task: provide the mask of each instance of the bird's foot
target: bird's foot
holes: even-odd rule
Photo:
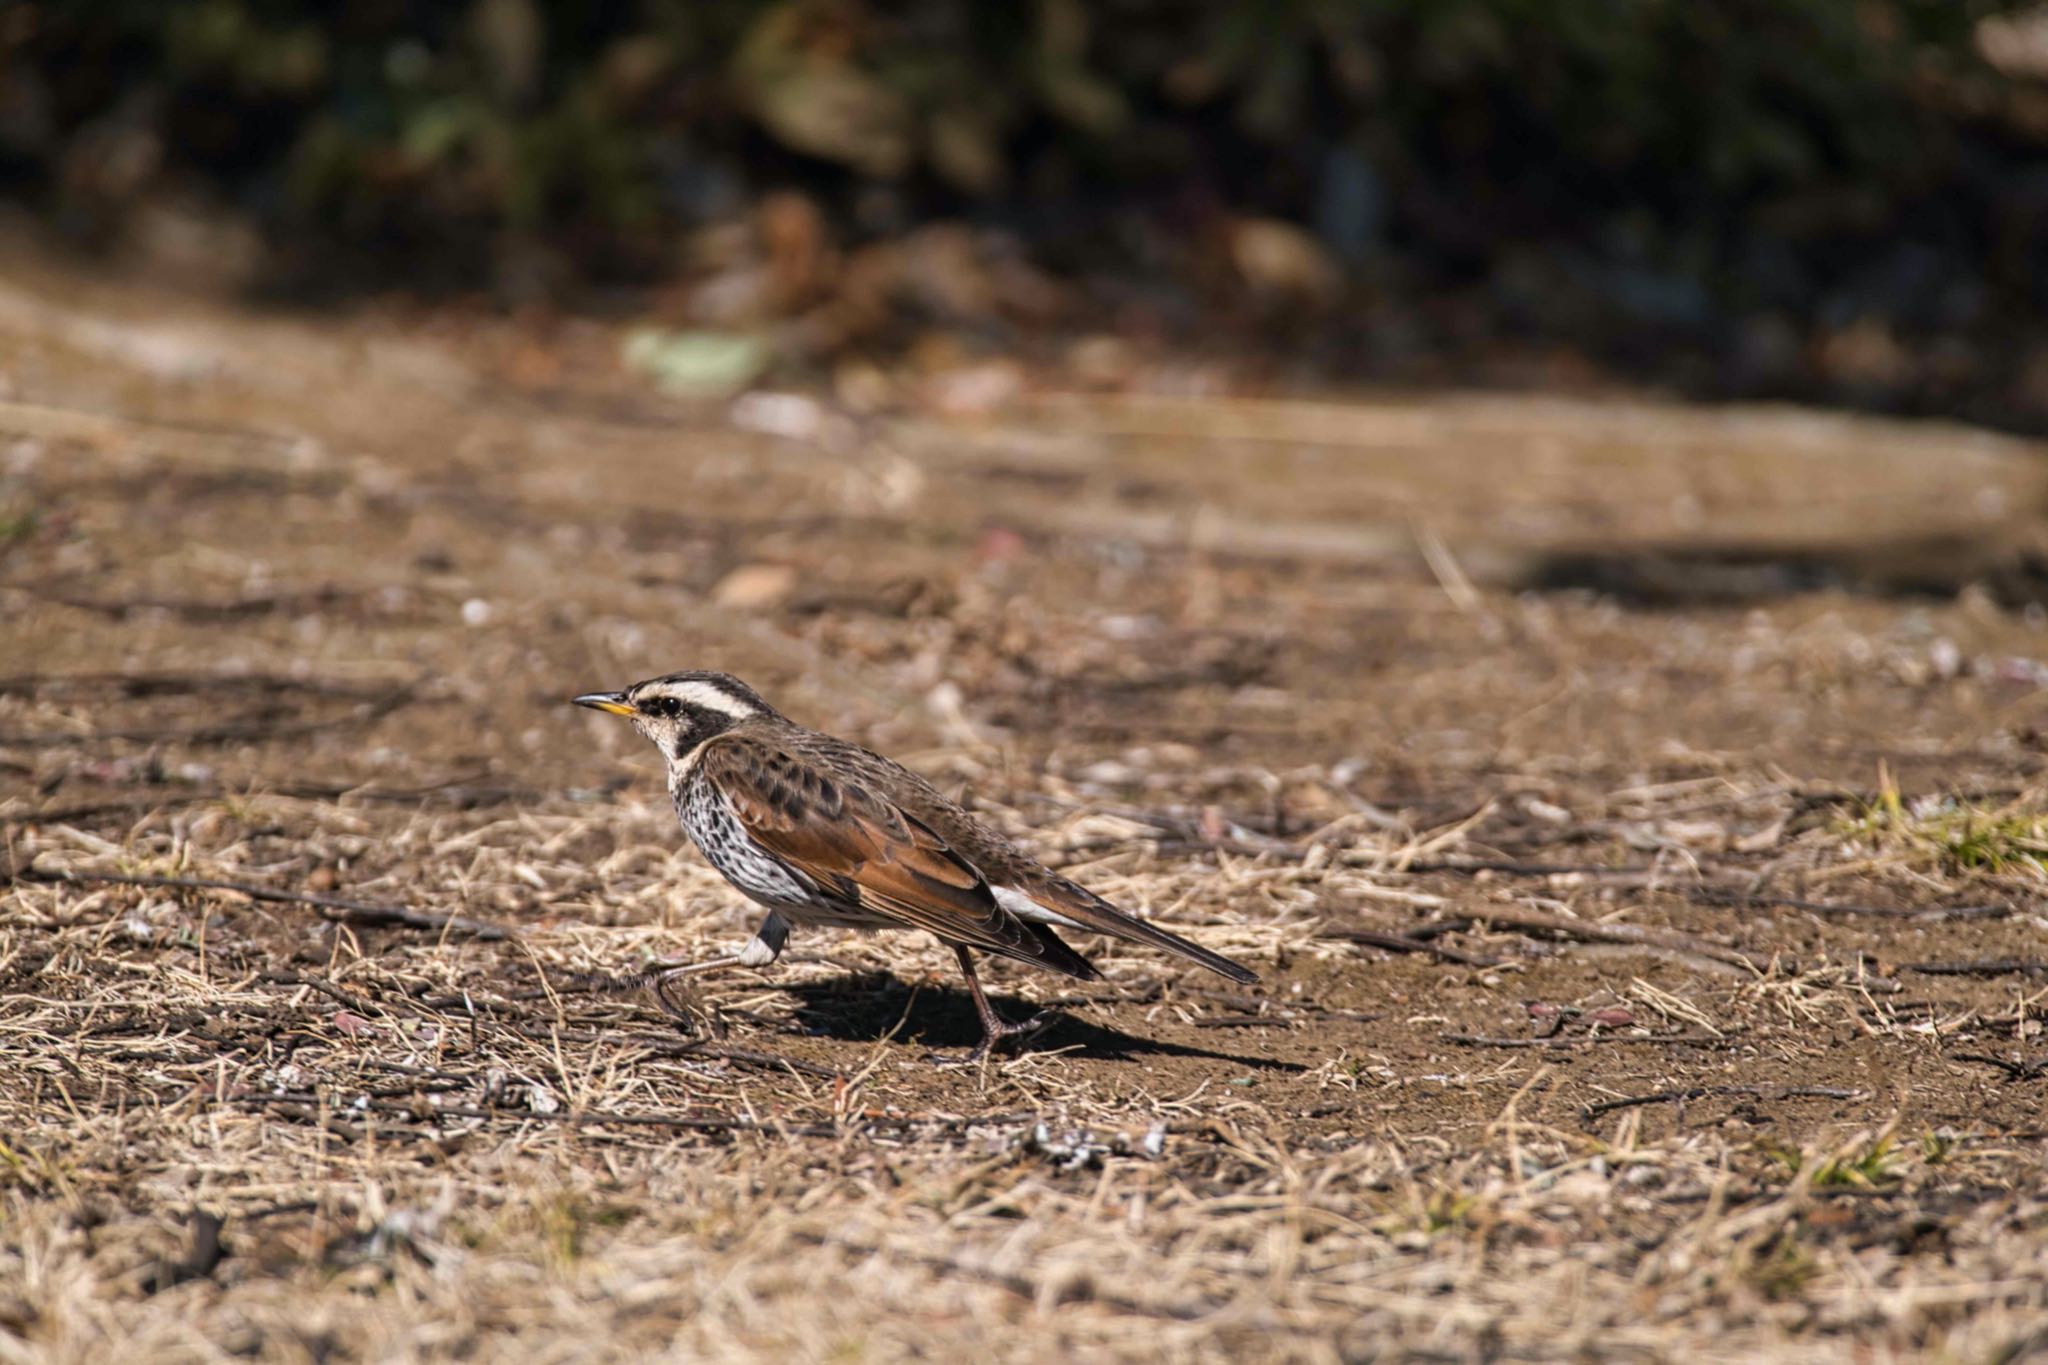
[[[1023,1022],[1008,1022],[991,1018],[984,1020],[984,1036],[976,1046],[964,1054],[928,1052],[927,1061],[939,1066],[977,1066],[997,1051],[1014,1050],[1045,1031],[1060,1018],[1058,1011],[1044,1008]]]
[[[699,973],[694,964],[679,967],[655,968],[649,972],[651,991],[662,1012],[693,1032],[699,1030],[712,1037],[722,1039],[729,1033],[726,1024],[717,1011],[702,1004],[688,988],[692,977]]]

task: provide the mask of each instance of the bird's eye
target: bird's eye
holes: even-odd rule
[[[680,713],[680,704],[676,698],[663,696],[652,698],[644,703],[642,709],[654,716],[672,719]]]

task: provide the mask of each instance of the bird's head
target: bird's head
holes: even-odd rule
[[[594,692],[573,697],[573,703],[627,717],[640,732],[653,741],[672,762],[679,762],[705,741],[746,720],[779,715],[760,696],[739,679],[719,672],[687,671],[645,680],[616,692]]]

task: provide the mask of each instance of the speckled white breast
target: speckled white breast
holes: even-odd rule
[[[891,922],[821,893],[816,885],[766,852],[748,834],[724,796],[712,783],[690,774],[672,795],[681,824],[706,858],[732,885],[756,902],[776,910],[795,922],[856,927],[889,927]]]

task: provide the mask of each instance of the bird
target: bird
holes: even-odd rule
[[[685,978],[728,967],[765,967],[780,957],[792,926],[829,926],[871,930],[923,930],[954,950],[982,1025],[983,1038],[968,1056],[975,1060],[1039,1024],[1005,1022],[989,1004],[971,954],[982,952],[1090,981],[1101,973],[1055,931],[1084,930],[1165,950],[1243,985],[1257,983],[1256,973],[1227,958],[1127,913],[1048,868],[910,769],[861,746],[789,720],[740,679],[717,671],[682,671],[571,698],[574,704],[624,717],[665,756],[668,790],[682,827],[711,865],[735,888],[768,911],[751,939],[732,955],[660,969],[654,980],[656,995],[671,1012],[680,1014],[668,992]]]

